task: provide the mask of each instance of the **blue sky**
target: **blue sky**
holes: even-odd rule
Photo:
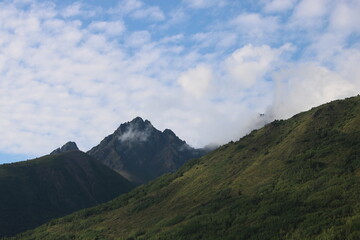
[[[238,139],[249,131],[275,119],[287,118],[299,112],[332,100],[357,95],[360,89],[360,71],[358,67],[360,60],[360,2],[356,0],[262,0],[258,1],[202,0],[180,0],[176,1],[160,0],[62,1],[16,0],[0,2],[0,127],[2,134],[0,141],[0,163],[23,160],[46,154],[68,141],[75,141],[82,150],[87,151],[116,129],[120,124],[138,116],[148,119],[161,131],[168,127],[191,145],[198,147],[211,143],[221,144]],[[259,113],[265,113],[266,118],[260,118]]]

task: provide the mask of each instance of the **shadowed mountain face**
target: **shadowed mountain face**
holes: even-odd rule
[[[40,158],[17,163],[0,165],[0,237],[12,235],[38,226],[53,218],[60,217],[80,209],[90,207],[110,200],[115,197],[132,189],[133,185],[117,173],[84,153],[79,151],[71,151],[65,153],[45,156]]]
[[[88,154],[102,162],[106,165],[115,170],[131,181],[138,184],[147,182],[165,173],[175,171],[189,159],[199,157],[206,153],[206,150],[201,150],[192,148],[184,141],[178,138],[171,130],[167,129],[162,132],[153,127],[149,121],[137,117],[131,121],[123,124],[112,134],[108,136],[97,146],[88,151]]]
[[[157,179],[103,205],[55,220],[51,223],[17,237],[16,239],[167,239],[181,239],[185,240],[200,239],[245,239],[249,240],[268,239],[286,239],[290,240],[309,239],[360,239],[360,96],[348,99],[332,102],[297,115],[286,121],[275,121],[235,142],[227,144],[199,159],[190,160],[175,173],[165,175]]]

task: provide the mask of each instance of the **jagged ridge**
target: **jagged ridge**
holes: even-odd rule
[[[174,172],[188,160],[194,158],[204,155],[208,151],[191,148],[186,142],[178,138],[171,130],[167,129],[162,132],[156,129],[148,120],[144,121],[141,117],[137,117],[131,121],[123,124],[112,134],[106,137],[101,143],[90,150],[88,154],[92,156],[111,168],[117,171],[122,175],[131,181],[138,184],[147,182],[167,172]]]
[[[51,155],[56,154],[65,153],[71,151],[79,151],[79,148],[77,146],[75,142],[69,141],[60,148],[58,148],[54,150],[50,153]]]

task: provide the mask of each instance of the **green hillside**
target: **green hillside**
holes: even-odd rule
[[[100,204],[110,200],[122,193],[128,192],[132,188],[132,184],[115,172],[84,153],[79,151],[74,151],[62,154],[50,155],[33,160],[9,164],[0,165],[0,236],[9,236],[38,226],[56,217],[63,216],[75,211]]]
[[[139,187],[129,193],[107,203],[91,209],[83,210],[60,219],[54,220],[34,230],[19,235],[16,239],[199,239],[352,239],[360,239],[360,96],[327,104],[297,115],[287,121],[275,121],[258,130],[252,132],[238,142],[230,143],[199,159],[190,161],[174,174],[165,175],[150,183]]]

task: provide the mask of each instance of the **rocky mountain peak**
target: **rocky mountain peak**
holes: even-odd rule
[[[154,128],[150,121],[146,120],[147,119],[143,120],[141,117],[137,117],[135,118],[127,124],[129,126],[135,128],[139,128],[139,130],[149,128]],[[126,126],[126,123],[125,124]]]
[[[154,128],[150,121],[146,120],[144,120],[140,117],[137,117],[132,120],[128,122],[122,123],[116,131],[116,133],[120,134],[127,131],[128,129],[141,130],[141,131],[148,128]]]
[[[134,123],[132,124],[137,123],[144,123],[144,120],[140,117],[138,116],[136,117],[128,123]]]
[[[185,145],[186,143],[186,142],[178,138],[178,137],[173,131],[169,129],[166,129],[162,132],[165,137],[170,141],[174,141],[183,142]]]
[[[187,145],[186,142],[177,137],[175,133],[169,129],[160,131],[153,126],[150,121],[141,119],[139,116],[128,122],[121,124],[117,130],[112,134],[108,136],[96,146],[89,151],[88,154],[102,162],[106,165],[120,173],[132,182],[137,184],[141,183],[145,183],[165,173],[175,171],[189,159],[202,156],[204,153]]]
[[[162,132],[165,134],[169,135],[176,136],[174,132],[173,131],[169,129],[166,129]]]
[[[122,143],[139,143],[147,141],[150,136],[156,131],[157,131],[148,120],[144,121],[141,117],[137,117],[132,120],[132,121],[121,124],[119,128],[115,131],[115,137],[116,135],[118,141]]]
[[[72,151],[79,151],[79,149],[76,144],[75,142],[69,141],[60,148],[58,148],[51,152],[50,154],[58,154],[67,152]]]

